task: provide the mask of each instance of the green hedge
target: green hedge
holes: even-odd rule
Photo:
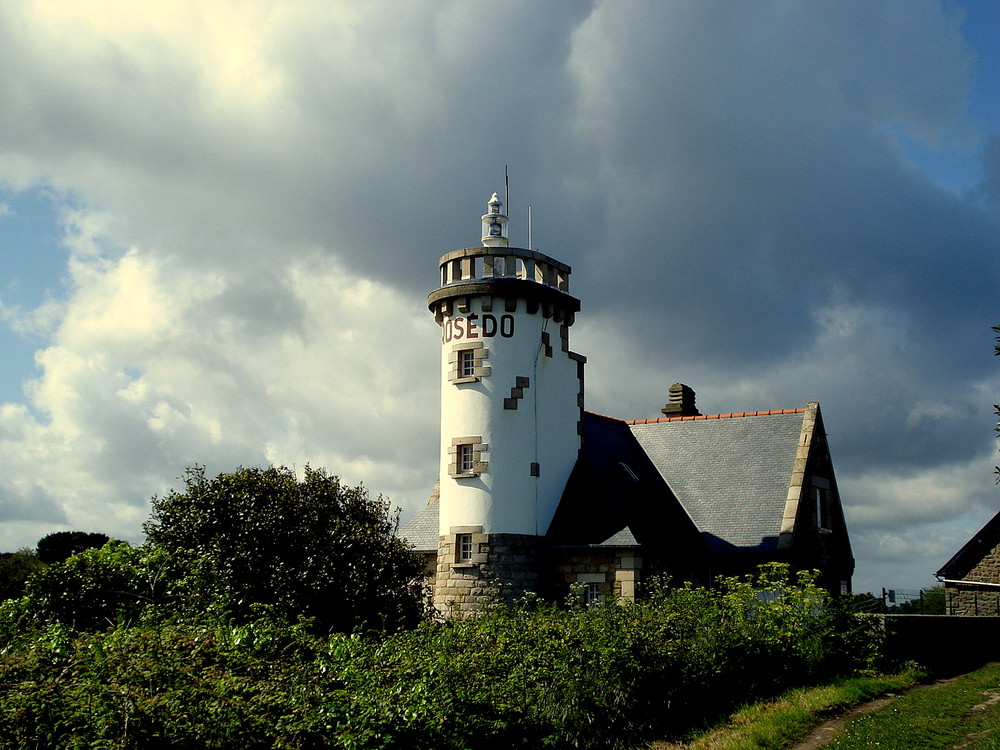
[[[119,748],[433,748],[626,748],[648,738],[683,732],[757,696],[770,695],[786,687],[873,668],[877,656],[871,623],[827,604],[809,580],[787,581],[786,571],[773,567],[756,580],[734,580],[718,590],[662,587],[637,604],[567,608],[527,601],[513,608],[500,607],[472,621],[425,624],[403,633],[314,636],[307,623],[292,628],[262,609],[258,619],[242,626],[220,619],[171,619],[166,612],[146,611],[138,621],[95,632],[75,631],[63,624],[32,621],[24,600],[0,606],[0,742],[2,747]]]

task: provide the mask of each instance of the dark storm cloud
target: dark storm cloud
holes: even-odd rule
[[[99,458],[90,474],[108,496],[136,497],[163,456],[171,466],[158,481],[172,482],[185,462],[335,461],[376,489],[391,487],[411,512],[432,481],[436,331],[422,307],[441,253],[478,243],[479,215],[511,167],[511,239],[527,244],[527,206],[533,206],[532,246],[574,265],[573,291],[584,303],[575,334],[587,356],[590,407],[617,416],[655,416],[670,382],[690,378],[707,410],[786,408],[820,399],[849,504],[858,509],[858,538],[895,518],[912,519],[907,534],[961,507],[987,509],[992,501],[978,479],[960,480],[991,452],[990,394],[997,384],[989,328],[996,320],[1000,162],[996,137],[983,149],[983,185],[963,196],[939,187],[908,157],[907,142],[930,148],[980,137],[964,113],[972,60],[951,7],[932,2],[514,2],[496,6],[469,2],[330,4],[220,3],[182,4],[132,17],[18,3],[0,8],[0,177],[12,186],[52,185],[116,217],[69,239],[73,280],[44,357],[32,407],[52,419],[45,425],[18,411],[22,439],[9,444],[9,465],[24,475],[40,456],[72,464],[75,486],[86,486],[88,454]],[[82,435],[105,439],[106,453],[84,442]],[[902,542],[877,553],[899,558]]]

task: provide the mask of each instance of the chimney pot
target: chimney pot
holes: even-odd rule
[[[699,416],[700,412],[697,408],[695,402],[696,392],[688,386],[680,383],[675,383],[668,388],[668,401],[661,411],[666,417],[687,416]]]

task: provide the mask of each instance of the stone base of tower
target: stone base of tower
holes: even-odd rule
[[[482,611],[492,603],[500,602],[509,603],[524,596],[528,592],[538,593],[542,580],[541,572],[544,538],[532,535],[512,534],[484,534],[476,527],[458,527],[454,533],[439,538],[433,601],[435,607],[443,616],[463,619]]]

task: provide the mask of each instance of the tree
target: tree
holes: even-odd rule
[[[946,591],[942,584],[920,590],[919,598],[904,602],[897,608],[898,612],[904,614],[946,614]]]
[[[349,631],[358,627],[399,628],[420,620],[425,609],[422,560],[395,536],[398,519],[385,498],[371,500],[363,486],[345,488],[337,478],[307,467],[301,482],[289,468],[245,468],[209,479],[201,466],[187,469],[184,491],[153,498],[151,518],[144,526],[149,544],[164,551],[180,569],[170,576],[185,579],[191,596],[220,603],[236,618],[252,618],[256,605],[269,605],[274,612],[293,622],[298,617],[312,618],[318,631]]]
[[[89,549],[95,549],[103,547],[109,540],[108,536],[102,533],[90,533],[79,531],[65,531],[48,534],[37,542],[38,557],[43,563],[50,564],[63,562],[72,556]]]
[[[36,571],[42,569],[44,565],[34,551],[29,549],[22,549],[13,553],[0,553],[0,600],[20,597],[24,592],[27,579]]]

